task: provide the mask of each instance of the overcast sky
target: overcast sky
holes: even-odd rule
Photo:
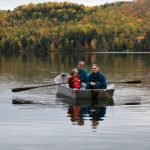
[[[94,5],[99,5],[101,4],[114,2],[119,1],[133,1],[131,0],[0,0],[0,9],[2,10],[6,10],[10,9],[12,10],[16,7],[20,5],[22,5],[27,4],[33,2],[31,3],[36,3],[51,2],[61,2],[65,1],[77,3],[87,5],[93,6]]]

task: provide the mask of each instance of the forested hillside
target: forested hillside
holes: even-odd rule
[[[64,2],[65,3],[54,3],[50,2],[46,3],[33,4],[31,3],[27,5],[17,7],[12,11],[0,11],[0,52],[6,54],[16,54],[28,52],[41,54],[45,54],[49,52],[49,51],[60,50],[60,51],[65,50],[71,51],[76,50],[85,50],[110,51],[123,51],[127,50],[134,51],[150,51],[150,0],[139,0],[132,2],[122,2],[102,5],[102,6],[91,7],[87,7],[87,6]]]

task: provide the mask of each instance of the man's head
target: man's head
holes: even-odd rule
[[[80,60],[78,63],[78,69],[84,69],[84,61]]]

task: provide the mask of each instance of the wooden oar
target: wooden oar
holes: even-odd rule
[[[128,81],[126,81],[114,82],[111,83],[120,83],[133,84],[141,84],[142,83],[141,80],[132,80]]]
[[[68,84],[66,83],[55,83],[57,84],[52,84],[48,85],[38,86],[28,87],[16,88],[12,89],[12,92],[19,92],[28,90],[37,88],[44,87],[53,86],[63,84]]]
[[[16,88],[12,89],[12,92],[19,92],[28,90],[42,87],[53,86],[63,84],[68,84],[66,83],[55,83],[57,84],[52,84],[48,85],[38,86],[28,87]],[[133,84],[141,84],[142,83],[141,80],[130,80],[132,81],[127,81],[113,82],[114,83],[120,83]]]

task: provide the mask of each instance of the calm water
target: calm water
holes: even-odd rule
[[[52,53],[47,57],[43,58],[31,57],[0,57],[0,149],[3,150],[55,150],[68,150],[70,149],[75,150],[79,149],[86,150],[96,150],[100,149],[105,150],[112,150],[121,149],[125,150],[129,149],[140,150],[148,150],[150,146],[149,140],[150,136],[150,54],[103,54],[89,53],[85,52],[85,53],[70,54]],[[70,72],[72,68],[76,67],[78,59],[84,59],[86,63],[86,68],[90,69],[90,65],[93,63],[97,63],[100,67],[102,71],[106,75],[108,82],[112,82],[127,80],[134,80],[138,79],[142,80],[142,84],[140,85],[115,84],[115,92],[113,101],[104,100],[100,101],[91,100],[83,101],[73,101],[56,95],[57,91],[57,87],[40,88],[32,90],[16,93],[11,92],[11,88],[37,85],[52,84],[55,76],[61,72]],[[15,99],[20,100],[30,100],[36,104],[13,105],[11,101]]]

